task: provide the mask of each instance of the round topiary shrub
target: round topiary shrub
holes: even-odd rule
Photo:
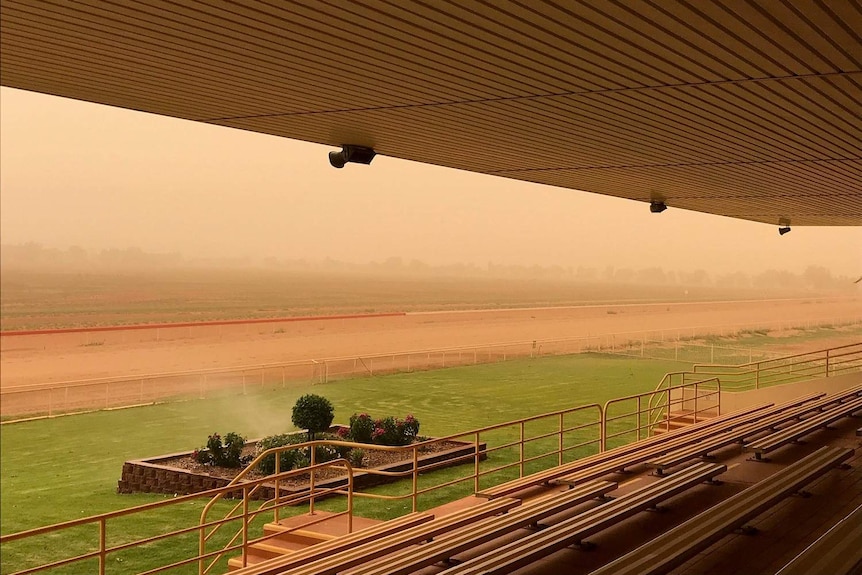
[[[331,425],[334,418],[334,409],[330,401],[324,397],[313,394],[306,394],[299,398],[293,408],[292,413],[292,423],[299,428],[307,430],[309,442],[314,439],[315,434],[328,430]]]

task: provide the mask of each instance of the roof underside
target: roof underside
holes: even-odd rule
[[[644,201],[663,200],[669,206],[776,224],[786,219],[791,225],[862,225],[862,4],[857,0],[694,0],[486,1],[319,0],[208,2],[143,0],[0,0],[1,85],[330,145],[353,144],[371,146],[387,156]]]

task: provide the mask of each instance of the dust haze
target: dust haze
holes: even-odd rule
[[[22,249],[42,250],[41,256],[67,266],[74,261],[85,269],[114,258],[114,264],[172,266],[260,266],[268,268],[386,268],[391,272],[547,275],[567,278],[680,282],[682,276],[704,272],[712,283],[739,274],[735,282],[754,286],[757,277],[772,270],[777,273],[855,279],[862,273],[862,228],[796,228],[781,237],[773,226],[673,209],[654,215],[642,203],[380,157],[371,165],[331,169],[323,146],[3,88],[0,92],[0,243],[4,244],[3,264],[19,263]]]

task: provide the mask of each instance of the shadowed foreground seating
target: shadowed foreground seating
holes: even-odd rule
[[[279,575],[294,568],[313,566],[318,574],[335,573],[375,557],[389,553],[461,527],[479,519],[505,512],[522,504],[519,500],[501,499],[484,503],[438,518],[424,514],[411,514],[427,518],[415,525],[397,525],[398,519],[382,523],[347,536],[311,546],[303,550],[234,571],[235,575]]]
[[[657,575],[669,571],[771,507],[781,500],[842,463],[853,455],[853,450],[837,447],[824,447],[758,483],[696,516],[644,545],[591,573],[591,575]]]
[[[540,521],[598,497],[602,497],[617,488],[617,483],[605,481],[595,481],[564,492],[556,492],[529,503],[498,517],[491,517],[438,537],[434,541],[403,550],[399,552],[362,565],[351,573],[351,575],[402,575],[416,571],[426,566],[449,559],[457,554],[494,540],[518,529],[534,525]]]
[[[654,482],[646,486],[619,497],[608,503],[555,524],[475,558],[444,572],[447,575],[487,575],[507,573],[531,563],[569,545],[582,543],[584,539],[639,512],[655,506],[660,502],[679,494],[699,483],[709,481],[726,470],[726,466],[708,463],[697,463],[688,468]]]
[[[776,575],[818,575],[822,573],[828,573],[832,575],[857,575],[862,574],[862,504],[835,525],[778,572]]]

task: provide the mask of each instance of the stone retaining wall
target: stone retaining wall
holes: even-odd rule
[[[230,480],[165,465],[158,463],[178,457],[189,456],[193,452],[183,452],[145,459],[131,460],[124,463],[117,489],[118,493],[134,493],[138,492],[182,495],[214,489],[228,485]],[[474,444],[465,442],[463,446],[418,457],[420,467],[474,453]],[[359,489],[396,481],[401,478],[396,478],[365,473],[358,471],[354,475],[354,487]],[[404,471],[412,468],[412,461],[395,463],[375,469],[384,471]],[[316,483],[316,487],[321,488],[335,487],[346,484],[346,478],[336,478]],[[260,488],[253,496],[252,499],[272,499],[275,493],[274,487]],[[308,487],[281,487],[282,496],[303,492]],[[480,458],[484,460],[487,456],[484,452],[486,446],[483,442],[480,446]],[[241,497],[242,492],[238,491],[234,496]],[[451,465],[464,464],[456,462]]]

